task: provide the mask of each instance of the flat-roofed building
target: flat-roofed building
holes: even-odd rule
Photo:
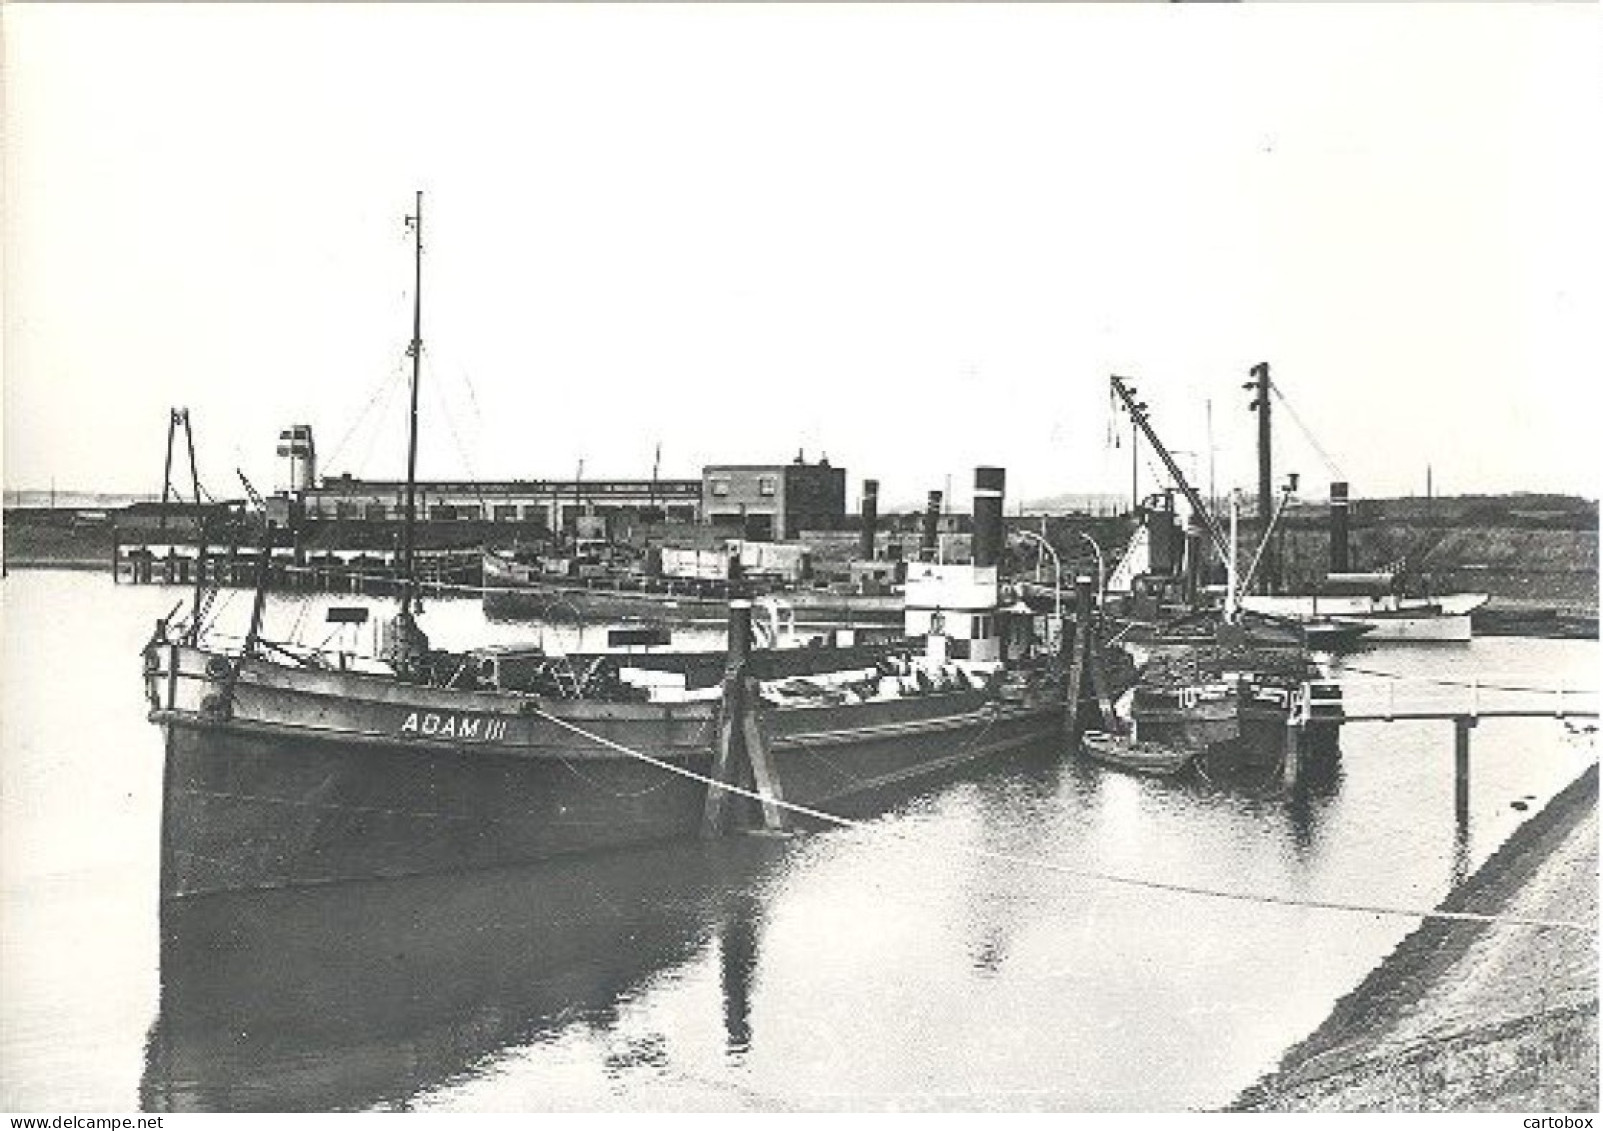
[[[700,480],[524,480],[502,481],[443,480],[418,481],[415,490],[415,508],[420,521],[468,520],[513,523],[538,522],[553,531],[570,530],[581,515],[600,516],[660,512],[665,520],[691,523],[698,519],[702,485]],[[327,478],[301,495],[307,518],[399,522],[405,511],[406,485],[404,481],[359,479],[346,475]]]
[[[845,468],[831,466],[826,457],[811,465],[799,454],[791,464],[717,464],[704,467],[701,485],[701,509],[704,522],[737,528],[742,538],[757,540],[790,540],[807,530],[837,530],[843,525],[846,512]]]

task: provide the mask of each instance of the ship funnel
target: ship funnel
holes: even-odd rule
[[[1330,512],[1330,535],[1329,574],[1338,574],[1350,572],[1351,566],[1349,547],[1349,486],[1347,482],[1338,481],[1330,484],[1329,500]]]
[[[873,560],[875,556],[875,544],[877,521],[877,509],[879,482],[874,479],[865,479],[862,486],[861,523],[859,558],[863,560]]]
[[[938,490],[931,490],[929,494],[922,525],[920,549],[920,560],[928,562],[935,561],[937,557],[938,535],[938,528],[944,494]]]
[[[1005,469],[992,467],[979,467],[975,469],[973,512],[973,562],[976,567],[989,567],[997,565],[1000,559],[1003,539],[1003,520]]]

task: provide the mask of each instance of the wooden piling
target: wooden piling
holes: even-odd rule
[[[762,798],[761,804],[764,827],[770,831],[780,832],[786,829],[785,813],[781,805],[783,801],[782,788],[766,737],[761,728],[758,713],[760,690],[756,680],[747,675],[741,698],[741,711],[745,751],[757,789]]]
[[[1075,631],[1068,677],[1065,723],[1071,751],[1077,751],[1080,737],[1079,714],[1088,673],[1093,627],[1090,612],[1092,584],[1090,577],[1080,576],[1075,580]]]
[[[724,699],[719,711],[713,763],[710,773],[713,783],[731,783],[735,773],[735,747],[737,740],[736,716],[730,709],[730,686],[726,680]],[[704,805],[701,835],[705,840],[721,836],[724,830],[725,816],[729,794],[720,784],[709,784]]]
[[[1111,732],[1115,730],[1114,715],[1110,684],[1105,667],[1103,654],[1097,632],[1095,616],[1087,620],[1091,627],[1086,639],[1087,655],[1086,666],[1092,694],[1097,706],[1098,726],[1105,731]]]
[[[1304,769],[1303,733],[1294,712],[1287,717],[1284,732],[1282,778],[1283,787],[1289,793],[1294,794],[1302,785]]]
[[[743,770],[741,755],[747,743],[745,717],[747,709],[745,703],[751,644],[751,600],[738,596],[730,601],[728,613],[727,661],[720,707],[714,756],[704,808],[701,832],[704,839],[720,836],[724,832],[731,794],[726,786],[737,785]]]

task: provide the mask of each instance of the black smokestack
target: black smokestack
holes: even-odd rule
[[[874,479],[865,479],[862,486],[861,523],[859,558],[863,560],[872,560],[875,555],[875,543],[877,520],[877,505],[879,482]]]
[[[937,560],[938,529],[942,506],[943,494],[938,490],[933,490],[928,493],[928,500],[923,519],[920,548],[920,560],[927,562]]]
[[[976,567],[996,566],[1000,560],[1003,537],[1003,520],[1005,469],[990,467],[980,467],[975,469],[974,490],[974,504],[973,561]]]
[[[1349,547],[1349,484],[1345,482],[1331,482],[1329,491],[1330,521],[1330,540],[1329,573],[1345,573],[1351,570]]]

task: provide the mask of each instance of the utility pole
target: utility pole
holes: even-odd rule
[[[1258,413],[1258,512],[1261,537],[1266,537],[1274,508],[1274,496],[1272,478],[1270,383],[1270,370],[1268,362],[1261,362],[1250,369],[1253,380],[1242,386],[1255,394],[1249,408]],[[1265,592],[1272,592],[1279,587],[1279,564],[1277,556],[1270,546],[1265,557],[1262,587]]]
[[[575,547],[579,536],[579,520],[583,512],[582,489],[582,480],[584,468],[584,461],[582,456],[578,461],[574,484],[575,488],[575,498],[573,533]]]
[[[660,439],[656,444],[652,473],[650,503],[654,521],[663,517],[657,515],[657,495],[662,445]]]

